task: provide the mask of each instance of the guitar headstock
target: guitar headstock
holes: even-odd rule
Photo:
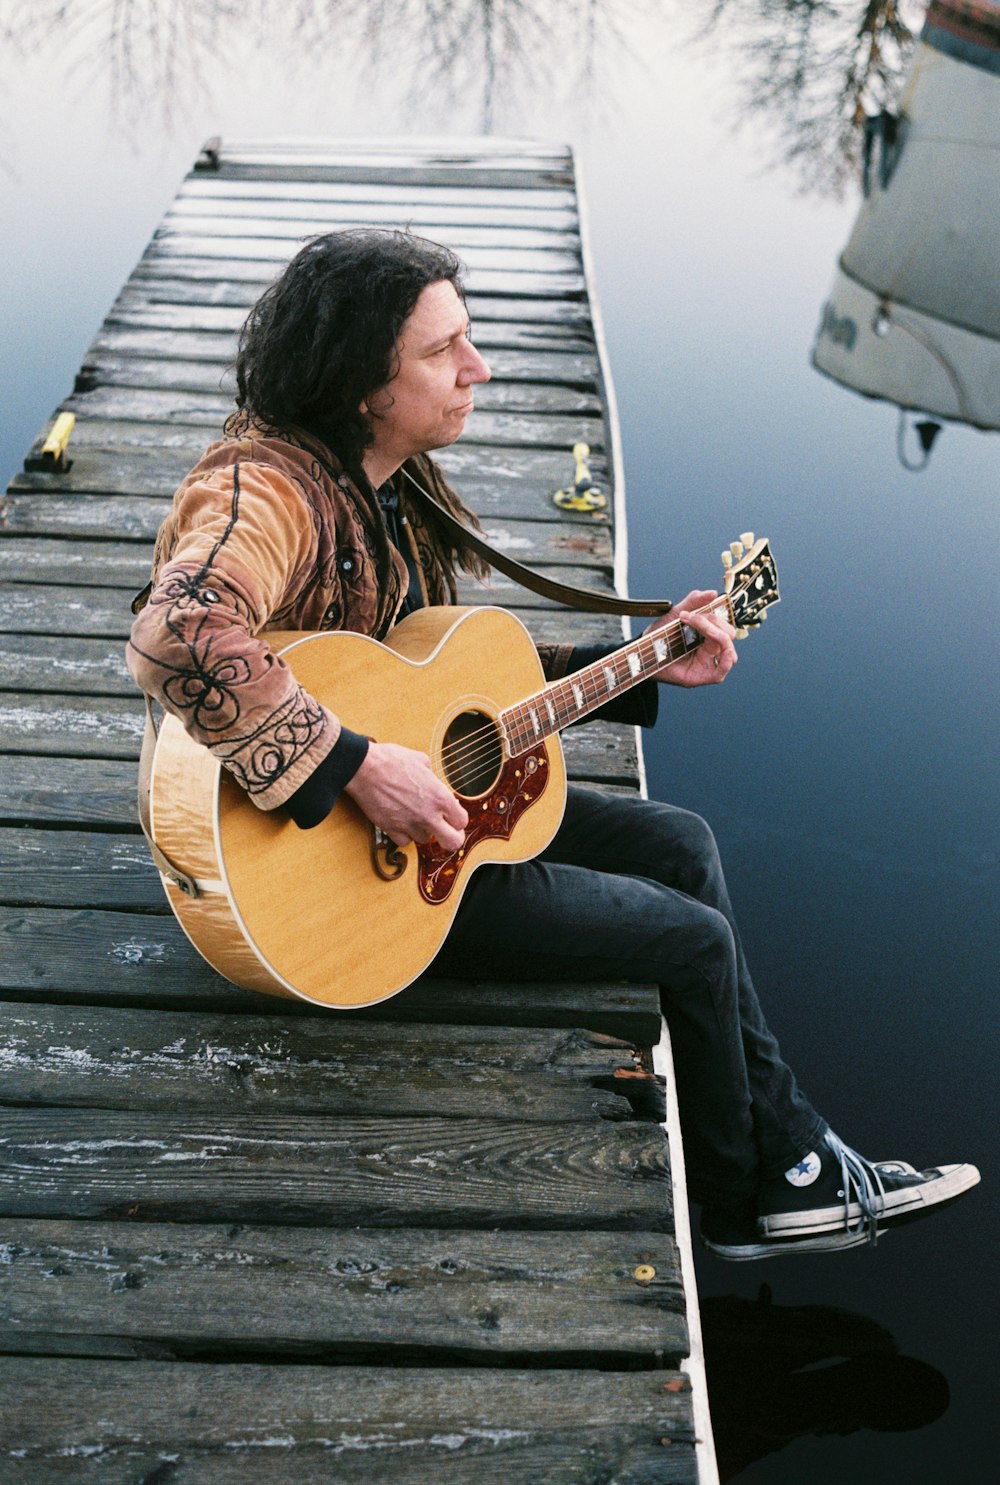
[[[766,539],[757,540],[752,532],[743,534],[722,556],[723,564],[726,569],[725,592],[730,601],[738,633],[758,624],[766,617],[766,608],[780,600],[776,567]]]

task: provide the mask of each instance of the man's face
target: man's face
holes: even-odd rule
[[[473,407],[473,387],[490,379],[490,369],[468,338],[469,316],[451,281],[443,280],[425,286],[404,326],[396,348],[400,367],[391,381],[366,401],[375,443],[365,460],[366,467],[372,454],[376,465],[390,473],[413,454],[448,446],[459,436]]]

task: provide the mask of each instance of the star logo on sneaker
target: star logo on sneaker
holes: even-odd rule
[[[811,1185],[819,1175],[822,1164],[818,1155],[814,1152],[810,1152],[794,1166],[785,1173],[785,1179],[795,1187],[805,1187]]]

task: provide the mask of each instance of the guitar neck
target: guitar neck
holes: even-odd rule
[[[627,691],[698,648],[704,642],[701,635],[679,621],[674,621],[651,633],[629,642],[613,653],[503,710],[499,717],[510,757],[516,757],[543,739],[582,719],[615,697]],[[732,604],[724,593],[701,611],[716,614],[733,623]]]

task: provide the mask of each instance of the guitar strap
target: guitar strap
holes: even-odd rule
[[[474,550],[492,566],[531,591],[581,611],[619,615],[656,616],[668,613],[673,606],[669,600],[641,600],[623,599],[562,583],[547,578],[499,551],[462,523],[403,467],[401,472],[413,488],[432,509],[448,531]]]

